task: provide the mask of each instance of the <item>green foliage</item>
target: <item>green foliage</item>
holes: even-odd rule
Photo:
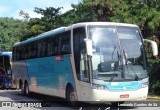
[[[63,8],[62,7],[56,8],[51,7],[44,9],[38,8],[36,7],[34,11],[35,12],[42,15],[42,17],[40,18],[34,18],[30,19],[27,23],[27,28],[26,33],[25,31],[23,35],[24,35],[20,40],[20,41],[28,39],[32,37],[34,37],[44,32],[60,27],[63,23],[62,24],[63,20],[62,22],[60,14],[61,12],[59,11]]]
[[[156,82],[151,88],[152,91],[151,91],[153,94],[160,95],[160,81],[156,81]]]
[[[40,8],[38,8],[36,7],[34,11],[37,13],[42,15],[41,19],[36,19],[40,22],[38,23],[42,26],[45,26],[45,31],[48,31],[55,28],[60,27],[62,23],[60,15],[61,13],[60,9],[61,11],[62,7],[55,8],[53,7],[46,8],[45,10]]]
[[[25,22],[23,22],[20,20],[15,20],[12,18],[0,18],[0,45],[1,51],[11,51],[12,47],[15,42],[18,42],[21,37],[23,32],[21,31],[25,31]]]

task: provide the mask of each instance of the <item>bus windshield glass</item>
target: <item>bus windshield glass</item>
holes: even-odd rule
[[[89,39],[91,39],[93,43],[92,50],[93,50],[92,63],[93,75],[93,79],[103,80],[108,81],[114,81],[135,80],[139,80],[147,77],[146,64],[146,58],[144,53],[144,49],[142,39],[138,27],[134,27],[116,26],[91,26],[89,27],[88,28],[88,33]]]

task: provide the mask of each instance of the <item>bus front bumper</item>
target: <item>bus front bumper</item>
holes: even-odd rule
[[[103,101],[111,102],[115,102],[128,101],[132,101],[143,100],[147,99],[148,89],[148,87],[144,87],[146,88],[137,89],[139,90],[129,91],[111,91],[105,90],[91,89],[91,91],[87,94],[86,95],[82,100],[85,101],[102,102],[100,101],[105,102]]]

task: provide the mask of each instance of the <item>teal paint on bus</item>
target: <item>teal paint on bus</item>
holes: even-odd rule
[[[33,77],[37,78],[36,79],[37,85],[38,86],[44,87],[57,89],[61,88],[65,89],[65,87],[68,82],[71,83],[75,88],[74,83],[74,81],[72,72],[72,68],[70,62],[70,56],[68,55],[64,55],[62,59],[63,60],[56,60],[56,56],[46,57],[42,58],[30,59],[26,61],[27,66],[28,70],[29,81]]]

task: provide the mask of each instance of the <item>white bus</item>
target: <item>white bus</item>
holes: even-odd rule
[[[146,56],[144,46],[144,41],[142,37],[141,33],[137,25],[121,23],[103,22],[87,22],[85,23],[79,23],[66,27],[62,27],[42,34],[34,38],[20,42],[15,44],[13,48],[13,72],[12,78],[14,87],[21,89],[22,93],[26,95],[30,92],[38,93],[65,98],[70,102],[75,101],[92,101],[99,102],[101,101],[118,102],[136,100],[144,100],[147,98],[148,90],[148,84],[149,84],[146,61]],[[157,45],[154,41],[146,40],[148,42],[152,44],[153,54],[154,56],[158,54]]]

